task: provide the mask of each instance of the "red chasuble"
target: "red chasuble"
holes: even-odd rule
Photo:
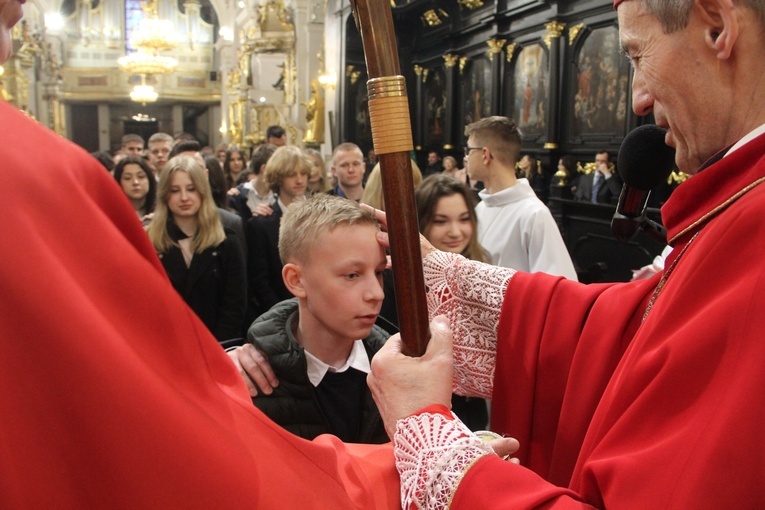
[[[3,225],[0,252],[0,288],[2,292],[0,362],[0,508],[9,509],[160,508],[164,509],[217,508],[289,509],[308,508],[399,508],[400,502],[398,479],[390,446],[345,445],[329,435],[310,442],[283,431],[254,407],[238,374],[217,343],[172,287],[134,211],[112,177],[92,157],[3,103],[0,107],[3,156],[0,213]]]
[[[765,136],[761,136],[683,183],[661,211],[674,249],[663,275],[635,283],[585,286],[545,275],[516,274],[509,284],[499,327],[499,344],[493,404],[493,429],[520,439],[520,463],[536,473],[489,458],[479,461],[465,476],[455,496],[453,508],[564,508],[588,505],[604,508],[765,508],[765,300],[765,184]],[[652,307],[644,322],[643,315],[650,302]]]

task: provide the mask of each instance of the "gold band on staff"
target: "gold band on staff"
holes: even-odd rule
[[[367,84],[368,90],[370,121],[374,146],[376,154],[386,154],[400,152],[408,152],[413,150],[413,146],[411,125],[405,80],[403,76],[398,75],[370,79]]]

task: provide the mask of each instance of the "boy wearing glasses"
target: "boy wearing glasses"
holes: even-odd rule
[[[478,194],[482,201],[476,207],[478,222],[478,241],[490,254],[492,263],[526,272],[543,272],[564,277],[576,281],[577,277],[572,261],[556,224],[548,208],[538,198],[525,178],[516,179],[515,165],[519,157],[521,146],[521,133],[515,123],[507,117],[492,116],[470,124],[465,129],[465,134],[468,138],[465,150],[465,166],[471,180],[483,182],[485,189]]]

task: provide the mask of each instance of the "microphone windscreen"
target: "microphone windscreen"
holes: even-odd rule
[[[618,169],[620,175],[627,186],[644,191],[650,191],[668,179],[674,165],[675,150],[664,143],[666,130],[655,125],[651,124],[638,127],[627,134],[619,150],[617,161]]]

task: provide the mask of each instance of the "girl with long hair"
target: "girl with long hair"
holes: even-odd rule
[[[150,239],[161,260],[173,286],[219,341],[230,340],[241,336],[246,304],[246,274],[243,253],[232,231],[224,231],[203,165],[190,156],[180,155],[169,160],[160,176],[154,218],[147,230]]]
[[[114,172],[114,178],[120,185],[123,191],[133,205],[138,216],[145,225],[151,220],[151,215],[155,208],[157,183],[148,164],[143,158],[135,156],[126,156],[116,166]]]
[[[240,182],[240,177],[246,168],[247,163],[244,151],[235,146],[229,148],[226,152],[223,167],[229,189],[234,188],[243,182]]]
[[[490,262],[488,254],[477,241],[477,222],[472,195],[465,186],[453,177],[443,174],[433,174],[424,179],[415,192],[420,233],[436,248],[443,251],[461,254],[467,258],[483,262]],[[452,409],[471,430],[481,430],[487,427],[488,420],[488,410],[486,401],[479,398],[471,398],[453,395],[452,400]]]
[[[426,178],[416,190],[415,195],[418,217],[419,230],[434,246],[443,251],[458,253],[470,259],[485,262],[490,262],[488,255],[477,241],[477,220],[473,196],[466,187],[455,178],[444,174],[436,174]]]

